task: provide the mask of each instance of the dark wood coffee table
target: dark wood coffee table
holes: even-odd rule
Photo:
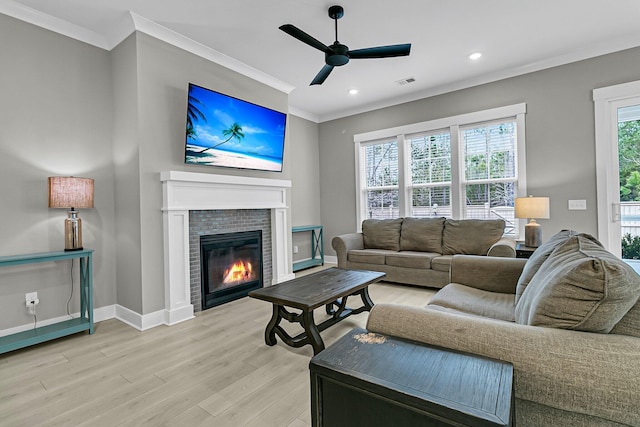
[[[310,360],[312,427],[391,426],[426,426],[430,427],[459,426],[512,426],[514,422],[513,367],[510,363],[373,333],[357,327]]]
[[[384,277],[385,273],[370,271],[330,268],[279,284],[251,291],[248,296],[273,303],[273,313],[265,331],[265,341],[267,345],[272,346],[276,344],[276,333],[288,346],[299,347],[309,344],[313,347],[314,354],[321,352],[325,347],[319,332],[324,330],[351,315],[371,310],[373,304],[368,293],[368,286],[372,283],[378,282]],[[302,325],[304,332],[294,337],[290,336],[280,325],[282,319]],[[314,319],[313,310],[322,306],[326,306],[326,310],[332,317],[316,325]],[[347,298],[358,294],[362,299],[363,306],[356,309],[347,308]],[[287,307],[302,310],[299,314],[288,312]]]

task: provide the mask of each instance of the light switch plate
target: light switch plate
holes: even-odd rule
[[[585,210],[587,209],[586,200],[569,200],[568,203],[568,209],[571,210]]]

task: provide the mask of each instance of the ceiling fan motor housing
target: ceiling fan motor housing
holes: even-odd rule
[[[349,50],[347,46],[346,46],[337,42],[331,45],[331,51],[325,54],[325,60],[326,64],[334,66],[341,66],[346,64],[349,62],[349,58],[348,54]]]

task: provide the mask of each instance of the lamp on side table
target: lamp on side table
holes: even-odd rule
[[[536,248],[542,244],[542,228],[536,221],[536,219],[549,219],[549,197],[530,197],[518,198],[515,199],[515,218],[529,219],[529,221],[525,227],[525,246]]]
[[[67,208],[68,217],[65,221],[65,251],[71,251],[82,250],[82,235],[81,220],[78,216],[78,212],[76,208],[94,208],[94,180],[89,178],[69,177],[48,177],[49,187],[49,208]]]

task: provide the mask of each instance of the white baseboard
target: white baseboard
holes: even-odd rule
[[[94,309],[94,323],[110,319],[115,317],[116,309],[114,305]],[[32,322],[27,324],[7,329],[0,330],[0,337],[11,335],[15,333],[26,331],[34,328],[34,324]],[[46,326],[70,319],[70,316],[66,315],[54,318],[38,321],[36,326],[39,327]],[[70,314],[72,318],[79,318],[79,312]]]
[[[325,263],[334,264],[336,264],[336,266],[338,262],[337,260],[337,256],[325,256],[324,259]]]
[[[163,324],[163,317],[154,315],[155,313],[147,315],[142,315],[127,308],[120,305],[116,305],[115,316],[117,319],[130,326],[141,331]],[[158,323],[158,316],[161,319]]]
[[[116,305],[115,314],[115,318],[132,327],[141,331],[147,330],[160,325],[164,325],[171,326],[194,318],[193,311],[193,306],[189,305],[180,310],[172,312],[165,310],[159,310],[155,312],[143,315],[140,314],[120,305]]]
[[[142,315],[118,304],[115,304],[94,309],[94,323],[114,318],[138,330],[143,331],[161,325],[167,325],[169,326],[194,318],[192,305],[190,310],[187,308],[176,313],[170,313],[165,310],[159,310],[150,314]],[[33,323],[29,323],[0,331],[0,337],[10,335],[32,329],[34,327]],[[38,321],[36,327],[45,326],[69,319],[67,315]],[[75,318],[79,317],[79,313],[74,313],[70,316]]]
[[[116,305],[109,305],[111,306],[106,306],[94,309],[94,322],[98,322],[114,318],[116,311]]]

